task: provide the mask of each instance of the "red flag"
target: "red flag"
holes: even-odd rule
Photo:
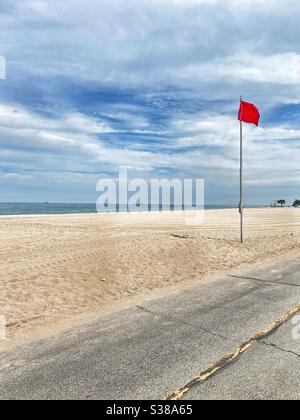
[[[238,119],[241,121],[252,124],[254,124],[258,127],[260,119],[260,114],[258,108],[254,105],[253,104],[242,101],[241,102]]]

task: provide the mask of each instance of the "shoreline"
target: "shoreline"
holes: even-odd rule
[[[177,213],[198,212],[201,211],[207,212],[214,211],[219,211],[234,210],[239,211],[238,206],[234,207],[219,207],[218,206],[214,207],[201,209],[169,210],[160,210],[162,211],[154,210],[145,210],[126,212],[127,211],[113,212],[90,212],[68,213],[50,213],[18,214],[0,214],[0,220],[4,218],[22,218],[55,217],[68,217],[93,216],[106,215],[111,216],[115,215],[146,214],[157,214],[155,215],[170,213],[172,214]],[[270,209],[273,210],[285,210],[287,209],[298,210],[299,208],[291,206],[287,207],[253,206],[245,206],[244,209],[247,210],[253,210],[257,209],[266,210]]]

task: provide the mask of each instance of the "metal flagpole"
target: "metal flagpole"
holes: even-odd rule
[[[239,206],[240,218],[240,225],[241,243],[245,242],[244,241],[243,228],[243,214],[244,206],[243,185],[243,124],[241,119],[240,124],[240,202]],[[241,95],[240,99],[240,103],[241,101],[241,104],[243,99]]]

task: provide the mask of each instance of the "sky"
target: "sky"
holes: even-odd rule
[[[245,199],[247,204],[269,204],[276,199],[286,199],[289,203],[300,196],[300,2],[296,0],[35,0],[1,0],[0,11],[1,44],[0,53],[6,60],[6,79],[0,80],[0,189],[2,202],[95,202],[97,198],[96,185],[99,179],[117,176],[119,167],[127,167],[131,177],[147,178],[205,178],[206,204],[237,204],[239,199],[239,125],[237,118],[240,95],[258,106],[262,115],[260,127],[244,125],[245,169]]]

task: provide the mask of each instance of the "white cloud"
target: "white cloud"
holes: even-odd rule
[[[190,87],[194,83],[222,81],[227,84],[226,91],[232,97],[232,86],[239,82],[263,83],[280,84],[299,85],[299,59],[298,50],[300,5],[298,1],[254,0],[207,1],[201,0],[156,0],[151,2],[144,0],[119,0],[114,2],[106,0],[90,0],[88,6],[85,0],[46,1],[42,0],[14,3],[15,17],[8,21],[0,15],[8,42],[2,47],[13,62],[12,71],[28,72],[33,76],[67,76],[73,80],[90,81],[107,84],[112,83],[124,86],[147,86],[173,84],[182,87]],[[287,90],[287,96],[291,96],[291,92]],[[212,86],[207,86],[207,93]]]
[[[300,182],[300,171],[299,167],[300,155],[300,130],[288,126],[264,127],[254,127],[244,124],[245,159],[245,181],[251,185],[268,185],[289,184],[293,179],[294,185]],[[205,161],[199,160],[199,168],[206,166],[231,169],[231,174],[237,173],[239,154],[239,126],[238,121],[231,117],[215,115],[199,115],[198,118],[176,121],[173,125],[185,135],[176,140],[175,148],[195,148],[199,147],[205,150],[202,157]],[[193,154],[197,157],[197,151]]]
[[[183,78],[191,82],[206,82],[235,80],[246,81],[252,83],[262,83],[296,85],[300,83],[300,54],[293,53],[287,53],[271,55],[253,55],[246,53],[230,56],[223,58],[218,58],[210,62],[202,64],[191,65],[174,72],[174,76]]]
[[[199,170],[204,177],[208,170],[214,170],[214,181],[225,180],[222,170],[229,171],[227,175],[229,180],[237,174],[238,166],[239,128],[235,118],[214,114],[200,114],[192,118],[173,121],[169,128],[169,132],[174,133],[174,141],[171,137],[163,153],[160,145],[152,152],[140,150],[140,145],[128,147],[111,147],[109,143],[102,140],[103,124],[80,114],[66,114],[58,120],[39,116],[24,109],[14,112],[11,106],[2,106],[0,110],[0,135],[2,139],[2,166],[8,168],[12,167],[21,172],[25,170],[34,169],[38,171],[59,172],[98,173],[104,170],[111,172],[117,171],[119,166],[130,166],[137,171],[150,172],[165,168],[170,174],[179,172],[196,176]],[[299,173],[298,168],[300,153],[297,143],[300,138],[300,130],[282,126],[265,128],[258,128],[245,125],[246,181],[261,184],[263,178],[268,185],[270,181],[276,183],[276,174],[282,172]]]
[[[7,172],[0,177],[7,182],[28,185],[31,178],[32,188],[41,190],[47,179],[53,181],[53,188],[68,190],[68,185],[77,183],[90,191],[94,189],[96,172],[112,172],[121,164],[149,173],[153,171],[166,171],[171,174],[186,173],[204,176],[213,184],[232,185],[238,174],[238,129],[236,120],[227,116],[233,105],[220,105],[218,112],[212,112],[208,100],[231,101],[242,93],[262,107],[263,116],[271,106],[284,103],[299,103],[300,91],[300,53],[299,48],[300,26],[300,4],[298,0],[156,0],[144,0],[63,0],[29,0],[25,2],[6,0],[0,13],[1,32],[5,41],[0,52],[6,57],[8,64],[8,82],[13,105],[0,104],[1,166]],[[299,179],[299,126],[280,125],[257,128],[245,127],[246,157],[246,180],[249,185],[277,185],[282,182],[295,184]],[[71,93],[63,88],[73,82],[74,88],[98,91],[101,104],[101,87],[109,87],[109,92],[130,90],[139,96],[116,98],[106,109],[89,106],[87,97],[81,107],[72,107]],[[41,100],[49,103],[50,110],[57,113],[51,118],[30,110],[30,86],[34,92],[41,90]],[[161,144],[149,144],[145,141],[136,139],[137,135],[151,135],[163,139]],[[135,142],[123,137],[126,131],[135,135]],[[207,103],[207,112],[198,112],[204,99]],[[60,114],[52,107],[59,97]],[[166,118],[161,125],[152,122],[161,117]],[[139,105],[140,95],[148,104]],[[177,109],[182,98],[182,109]],[[37,170],[39,175],[35,176],[32,170]]]

